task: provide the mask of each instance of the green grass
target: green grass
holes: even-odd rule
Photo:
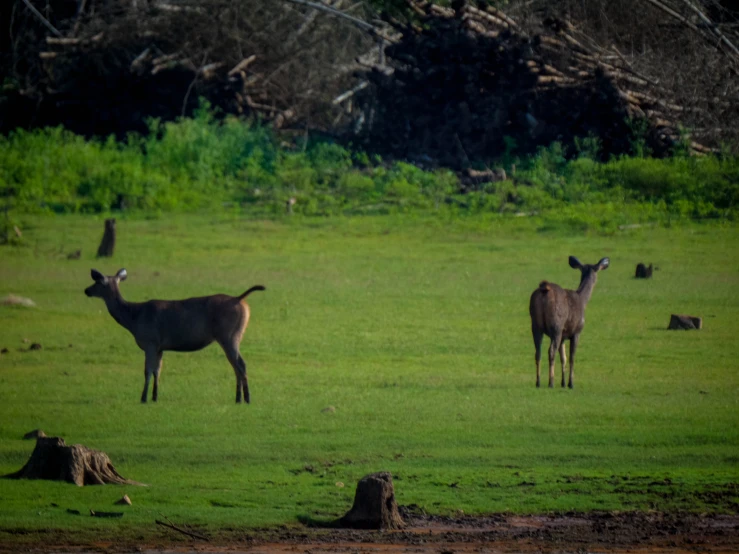
[[[540,512],[605,509],[644,509],[736,512],[739,501],[739,375],[737,371],[739,294],[739,227],[712,225],[636,229],[608,235],[537,231],[542,222],[531,218],[405,219],[394,217],[312,220],[258,221],[204,215],[119,220],[117,253],[112,261],[93,259],[103,219],[79,216],[29,218],[21,247],[0,248],[0,297],[13,293],[33,298],[37,308],[0,306],[0,346],[11,350],[0,357],[0,475],[20,469],[34,446],[21,435],[35,428],[107,452],[122,475],[150,485],[89,487],[42,481],[0,481],[0,531],[64,529],[95,535],[147,533],[160,514],[214,531],[294,523],[299,516],[330,518],[350,508],[356,481],[371,471],[392,470],[398,501],[436,513]],[[252,405],[234,405],[234,374],[218,346],[190,354],[165,353],[159,403],[140,404],[144,359],[129,333],[114,322],[100,300],[84,297],[91,266],[109,274],[125,266],[130,276],[121,289],[126,299],[177,298],[221,292],[237,294],[254,284],[265,284],[268,291],[251,296],[252,319],[241,348],[248,365]],[[576,365],[575,391],[536,389],[528,296],[543,278],[574,289],[580,276],[566,264],[570,253],[589,264],[609,255],[612,266],[602,273],[589,307]],[[134,501],[123,519],[112,521],[68,515],[65,508],[107,510],[126,492]],[[671,312],[704,316],[701,332],[666,332]],[[640,260],[660,267],[651,281],[634,280],[634,267]],[[21,352],[24,338],[44,345],[41,351]],[[63,253],[82,247],[82,261],[68,261]]]

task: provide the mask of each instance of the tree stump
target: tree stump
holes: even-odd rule
[[[702,329],[702,318],[693,316],[672,314],[668,328],[670,330],[681,330]]]
[[[640,263],[636,265],[635,278],[651,278],[653,273],[653,264],[649,263],[651,264],[647,267],[644,263]]]
[[[41,479],[66,481],[79,486],[101,484],[119,484],[140,485],[142,484],[124,478],[118,473],[105,453],[87,448],[82,445],[75,445],[67,446],[62,438],[56,437],[38,437],[34,450],[25,466],[16,472],[4,477],[15,479]]]
[[[105,224],[104,233],[97,252],[97,257],[112,257],[113,255],[116,239],[116,222],[115,218],[105,219]]]
[[[405,525],[398,511],[391,474],[387,472],[380,472],[365,476],[358,483],[352,508],[338,522],[345,527],[367,529],[398,529]]]

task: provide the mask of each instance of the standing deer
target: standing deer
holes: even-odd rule
[[[598,271],[606,269],[609,265],[609,258],[602,258],[596,265],[582,264],[575,256],[569,256],[569,264],[572,268],[581,270],[581,279],[577,291],[564,289],[553,283],[542,281],[531,296],[529,309],[531,318],[532,332],[536,351],[535,355],[536,367],[536,387],[540,387],[540,373],[541,345],[544,333],[552,340],[549,349],[549,387],[554,388],[554,368],[556,354],[559,350],[562,367],[561,387],[565,387],[565,366],[566,362],[565,341],[570,339],[569,389],[574,387],[573,379],[575,355],[581,333],[584,327],[584,317],[585,309],[596,283]]]
[[[145,353],[145,383],[141,399],[142,404],[146,402],[150,379],[154,377],[152,400],[157,401],[163,350],[187,352],[200,350],[215,341],[222,347],[236,374],[236,402],[240,403],[243,395],[246,403],[250,403],[250,397],[246,371],[246,364],[239,352],[239,346],[250,315],[249,306],[242,300],[254,291],[265,291],[265,287],[258,284],[237,297],[222,294],[171,301],[161,300],[151,300],[141,303],[129,302],[123,299],[119,290],[119,283],[127,278],[126,269],[121,269],[113,276],[105,276],[93,268],[90,274],[95,283],[84,290],[87,297],[102,297],[111,316],[134,336],[136,343]]]

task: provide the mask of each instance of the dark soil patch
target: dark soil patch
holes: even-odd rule
[[[600,512],[529,516],[497,515],[455,518],[425,515],[413,507],[402,507],[401,512],[409,526],[402,530],[385,532],[335,529],[314,529],[302,527],[282,528],[274,530],[224,530],[206,543],[168,534],[166,530],[140,539],[121,542],[115,540],[78,544],[68,535],[46,532],[31,543],[28,536],[6,531],[6,537],[11,533],[18,542],[8,546],[0,537],[0,552],[22,550],[29,552],[115,552],[190,552],[223,553],[245,552],[273,554],[294,553],[326,554],[367,552],[382,554],[399,552],[421,554],[496,552],[589,552],[636,553],[739,552],[739,515],[703,515],[684,513]]]

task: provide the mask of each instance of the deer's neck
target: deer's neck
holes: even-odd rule
[[[134,334],[134,327],[135,305],[123,299],[118,291],[115,296],[111,298],[105,298],[105,304],[110,314],[116,322]]]
[[[578,288],[577,292],[580,297],[582,301],[583,307],[586,306],[589,301],[595,286],[597,279],[597,275],[595,272],[591,272],[590,274],[584,275]]]

